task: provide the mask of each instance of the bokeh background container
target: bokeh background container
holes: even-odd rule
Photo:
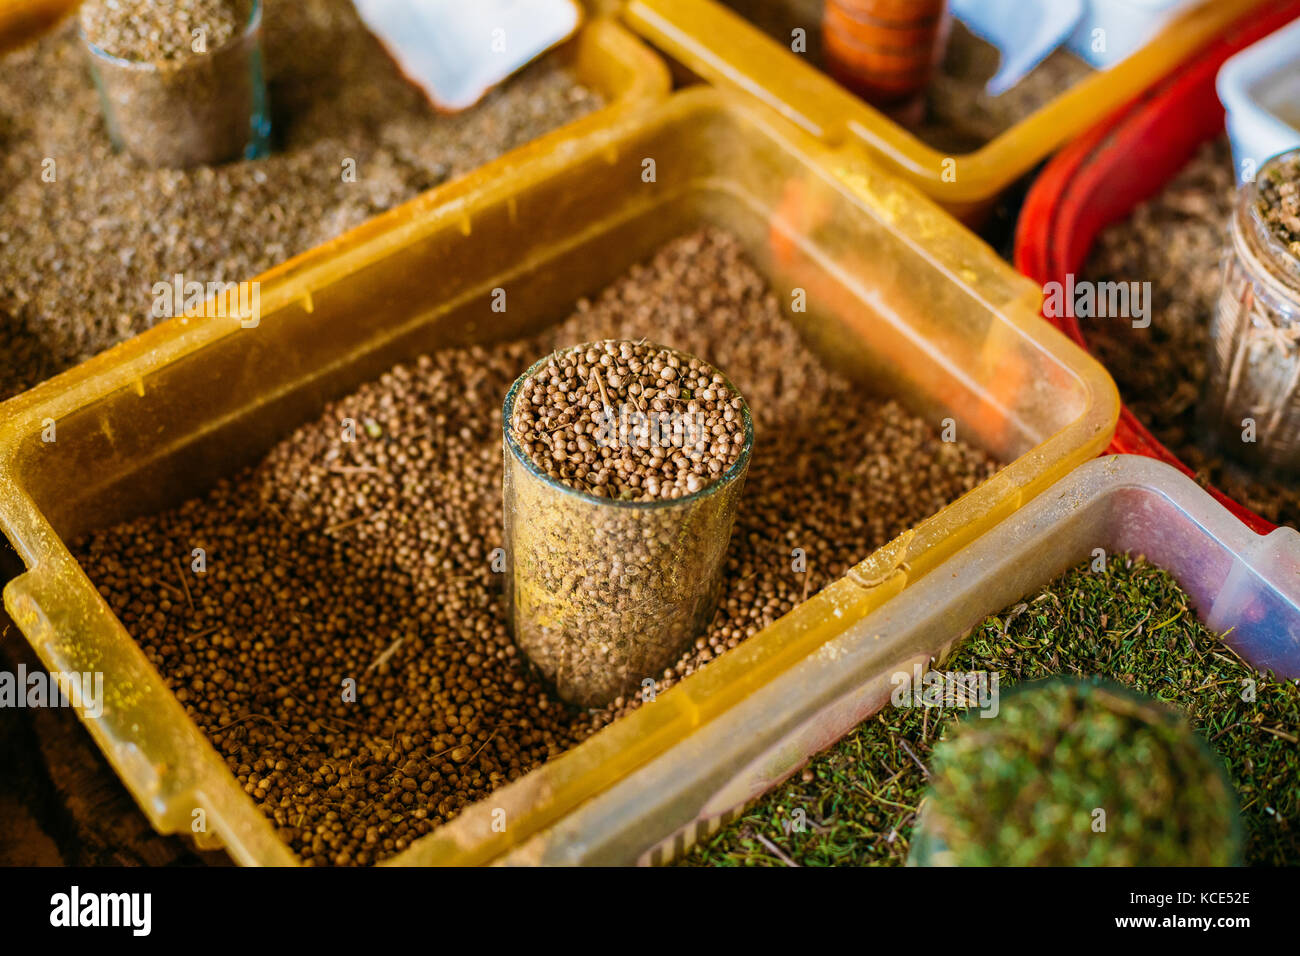
[[[520,386],[540,372],[553,357],[543,357],[510,388],[503,410],[505,548],[507,555],[507,598],[514,639],[565,700],[593,708],[640,691],[647,681],[652,696],[655,683],[711,619],[720,593],[725,558],[753,447],[753,422],[747,404],[742,411],[744,440],[737,460],[709,486],[681,498],[650,501],[624,501],[588,494],[563,485],[543,473],[519,444],[511,427]],[[692,357],[677,351],[677,356],[688,363]]]
[[[828,70],[843,85],[874,105],[887,109],[905,109],[921,95],[942,58],[948,33],[947,0],[825,0],[822,31]]]
[[[604,16],[586,21],[575,36],[544,56],[569,69],[578,82],[600,94],[606,104],[600,109],[549,132],[499,158],[509,167],[523,166],[556,150],[563,150],[568,142],[606,128],[617,117],[665,97],[671,86],[668,68],[662,58],[617,22]],[[0,53],[37,39],[43,32],[66,25],[62,22],[75,11],[79,0],[0,0]]]
[[[223,319],[172,319],[0,406],[0,528],[23,569],[4,585],[5,608],[46,666],[53,670],[102,670],[106,676],[105,714],[85,726],[159,831],[189,834],[194,808],[207,811],[206,845],[223,844],[240,863],[292,863],[293,857],[79,567],[65,543],[91,530],[183,501],[258,458],[293,428],[318,416],[324,404],[425,350],[527,335],[567,315],[577,298],[594,293],[671,238],[708,224],[730,230],[775,290],[805,289],[809,310],[790,315],[811,346],[870,391],[894,396],[928,420],[960,419],[962,437],[1008,463],[994,478],[863,560],[853,571],[870,588],[845,577],[642,708],[480,802],[394,859],[397,864],[486,862],[498,857],[739,703],[915,582],[1110,442],[1119,406],[1113,384],[1098,364],[1037,316],[1040,292],[950,217],[853,148],[834,151],[736,95],[698,88],[521,162],[515,154],[441,187],[261,276],[262,319],[255,330]],[[493,289],[509,288],[510,311],[492,312]],[[58,422],[57,444],[40,440],[47,419]],[[642,180],[647,156],[657,161],[656,182]],[[507,831],[494,828],[494,808],[506,812]]]
[[[80,30],[100,98],[107,127],[115,145],[151,166],[181,168],[230,160],[262,158],[268,150],[270,129],[261,47],[262,0],[252,0],[248,20],[238,35],[206,53],[153,62],[124,59],[99,48]]]
[[[0,52],[7,51],[31,40],[53,28],[79,4],[81,0],[4,0],[0,5]]]
[[[1252,177],[1269,157],[1300,146],[1300,23],[1294,23],[1252,44],[1229,59],[1219,71],[1216,83],[1219,97],[1227,113],[1227,128],[1231,139],[1238,181],[1248,172]]]
[[[1261,470],[1293,474],[1300,470],[1300,260],[1275,236],[1258,211],[1259,182],[1278,172],[1284,163],[1300,162],[1300,150],[1268,160],[1260,169],[1257,180],[1241,186],[1231,223],[1216,314],[1211,326],[1211,347],[1206,398],[1207,416],[1221,450]],[[1249,422],[1251,441],[1243,441]]]
[[[1070,49],[1098,68],[1108,68],[1130,56],[1158,34],[1162,27],[1181,13],[1202,0],[1085,0],[1083,17],[1068,41]],[[1101,30],[1106,42],[1101,50],[1095,49],[1093,42],[1096,30]]]
[[[1141,202],[1160,192],[1203,144],[1224,133],[1224,111],[1214,90],[1217,73],[1230,56],[1300,16],[1299,0],[1263,6],[1257,15],[1229,30],[1179,70],[1114,117],[1088,131],[1045,165],[1028,194],[1016,229],[1015,258],[1017,269],[1038,283],[1065,282],[1068,275],[1081,273],[1097,235],[1108,225],[1127,219]],[[1168,463],[1191,476],[1191,470],[1159,442],[1128,408],[1123,408],[1111,452],[1146,455]],[[1257,533],[1268,533],[1275,525],[1212,487],[1210,493]],[[1069,315],[1049,319],[1079,344],[1087,347],[1077,320]]]
[[[1197,485],[1168,465],[1138,456],[1110,456],[1083,465],[998,526],[717,719],[503,859],[516,864],[613,864],[666,862],[740,815],[746,806],[889,702],[895,673],[941,666],[962,640],[986,618],[1043,587],[1066,570],[1094,558],[1093,551],[1140,554],[1174,576],[1202,620],[1253,666],[1289,677],[1300,677],[1300,531],[1282,527],[1263,537],[1249,530]]]
[[[623,17],[637,31],[704,80],[754,96],[813,135],[830,144],[855,142],[870,149],[893,171],[911,181],[946,208],[970,222],[982,218],[998,195],[1052,152],[1113,112],[1237,22],[1275,4],[1277,0],[1212,0],[1170,23],[1142,52],[1088,78],[972,153],[951,156],[931,147],[845,89],[806,60],[714,0],[628,0]]]
[[[1017,684],[1001,695],[997,715],[991,718],[972,708],[934,749],[923,809],[913,831],[907,866],[1238,866],[1244,861],[1245,831],[1233,785],[1221,758],[1180,711],[1110,680],[1064,675]],[[1122,732],[1119,741],[1096,741],[1087,755],[1074,752],[1081,739],[1070,731],[1076,719],[1086,720],[1089,714],[1114,713],[1164,737],[1155,750],[1165,773],[1147,764]],[[1045,800],[1023,816],[1009,811],[1005,798],[1060,772],[1061,764],[1078,768],[1063,790],[1058,777]],[[1046,773],[1040,761],[1011,762],[1026,728],[1043,729],[1058,743]],[[992,814],[979,838],[954,848],[952,838],[969,816],[985,812]],[[956,794],[954,775],[965,776],[978,809],[961,809],[949,802]],[[1083,842],[1071,841],[1067,827],[1043,812],[1044,806],[1076,820]],[[1171,816],[1183,814],[1182,842],[1164,830]],[[1105,807],[1107,827],[1093,832],[1091,807]],[[1137,847],[1154,848],[1160,859],[1134,854]],[[1020,728],[1001,723],[1019,710]],[[957,750],[962,733],[975,734]],[[1155,774],[1158,790],[1148,783]],[[1004,791],[995,798],[990,788]]]

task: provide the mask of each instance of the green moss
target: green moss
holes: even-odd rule
[[[1253,864],[1300,864],[1300,685],[1257,674],[1196,619],[1186,597],[1169,574],[1140,560],[1112,556],[1106,574],[1092,574],[1086,566],[1069,572],[1035,595],[982,623],[943,666],[946,671],[998,671],[1003,691],[1014,683],[1057,675],[1101,676],[1172,705],[1186,714],[1223,759],[1238,796],[1247,833],[1246,861]],[[687,854],[686,865],[899,865],[906,859],[935,741],[958,713],[949,709],[888,707],[812,760],[804,770],[747,809],[742,817]]]

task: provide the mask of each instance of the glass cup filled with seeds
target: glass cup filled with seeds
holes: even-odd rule
[[[584,706],[599,706],[651,687],[708,622],[716,607],[729,540],[752,451],[753,427],[747,403],[722,373],[696,357],[652,343],[610,340],[581,345],[543,357],[512,385],[504,405],[504,501],[507,563],[507,595],[515,640],[565,700]]]
[[[114,144],[151,166],[181,168],[265,155],[268,147],[269,127],[261,49],[262,0],[256,0],[84,0],[79,13],[80,34],[89,54],[92,74],[100,95],[106,124]]]
[[[1259,469],[1290,474],[1300,473],[1300,149],[1274,156],[1261,167],[1254,182],[1243,184],[1229,227],[1229,242],[1224,262],[1222,289],[1212,326],[1206,411],[1222,450]]]

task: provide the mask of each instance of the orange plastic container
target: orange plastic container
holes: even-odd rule
[[[891,168],[916,184],[946,208],[965,219],[976,219],[1001,191],[1057,149],[1130,100],[1228,27],[1270,0],[1215,0],[1204,3],[1165,28],[1155,40],[1111,69],[1096,72],[974,152],[951,157],[931,147],[850,92],[806,60],[715,0],[629,0],[623,15],[633,28],[705,81],[751,94],[817,137],[831,144],[856,141],[870,148]]]
[[[394,859],[395,863],[483,863],[517,846],[791,667],[977,537],[1109,442],[1119,410],[1114,384],[1096,362],[1038,317],[1040,292],[950,217],[852,148],[835,151],[737,94],[696,88],[520,164],[502,161],[441,187],[261,276],[261,320],[253,329],[232,318],[172,319],[0,406],[0,528],[25,568],[4,586],[4,607],[46,666],[55,671],[103,671],[105,712],[85,725],[155,826],[164,833],[191,833],[194,809],[204,809],[208,830],[194,837],[204,846],[224,845],[240,864],[292,864],[295,859],[69,553],[67,543],[89,531],[186,500],[264,454],[273,444],[338,397],[404,359],[451,344],[498,341],[536,331],[567,314],[576,298],[594,293],[668,239],[705,224],[735,233],[775,289],[805,288],[809,311],[791,316],[814,348],[870,389],[893,395],[930,420],[957,419],[962,436],[1009,463],[994,478],[865,559],[855,570],[771,626],[637,711],[471,808]],[[491,311],[495,288],[509,288],[509,313]],[[655,182],[642,181],[647,157],[657,160]],[[506,811],[507,830],[493,828],[493,809]],[[58,441],[42,441],[54,422]]]
[[[81,0],[3,0],[0,4],[0,52],[7,51],[34,39],[55,26],[79,4]]]

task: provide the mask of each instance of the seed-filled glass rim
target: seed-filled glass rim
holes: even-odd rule
[[[607,342],[633,342],[637,340],[602,339],[556,350],[541,357],[516,379],[508,391],[503,406],[503,435],[507,448],[529,473],[555,490],[595,504],[611,508],[638,509],[648,510],[677,507],[703,500],[733,483],[747,469],[753,446],[753,425],[748,401],[724,372],[705,360],[675,348],[648,341],[644,343],[688,361],[694,360],[704,364],[723,379],[723,385],[742,400],[741,413],[745,438],[737,458],[722,474],[698,491],[675,498],[636,501],[597,496],[558,481],[540,469],[529,454],[524,451],[514,437],[511,423],[514,404],[520,388],[553,358],[600,346]]]
[[[1275,236],[1272,229],[1263,219],[1258,208],[1260,197],[1259,183],[1271,171],[1290,161],[1300,165],[1300,148],[1294,148],[1275,155],[1264,162],[1251,182],[1244,184],[1241,193],[1239,215],[1243,215],[1249,223],[1253,237],[1269,258],[1280,274],[1276,278],[1283,280],[1293,296],[1300,290],[1300,259]]]
[[[78,16],[77,32],[84,45],[95,58],[106,61],[117,67],[148,72],[159,72],[184,69],[191,65],[189,58],[176,61],[151,61],[131,59],[110,53],[94,43],[88,38]],[[260,28],[262,17],[262,0],[252,0],[248,19],[243,29],[218,47],[209,51],[204,57],[211,57],[244,42]]]

